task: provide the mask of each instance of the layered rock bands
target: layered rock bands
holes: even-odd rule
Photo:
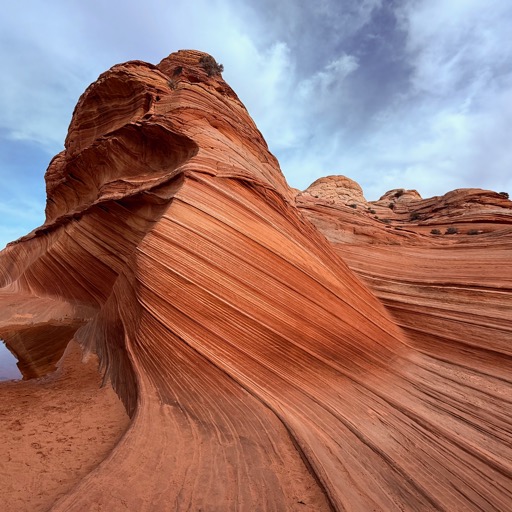
[[[475,190],[457,190],[443,197],[423,200],[416,191],[393,190],[374,203],[366,202],[359,186],[344,176],[324,178],[300,194],[290,189],[247,111],[205,53],[180,50],[156,66],[137,61],[114,66],[87,89],[75,109],[64,151],[53,159],[46,174],[47,194],[46,223],[0,253],[0,336],[17,357],[25,378],[50,376],[73,338],[86,354],[96,353],[105,383],[111,382],[131,419],[125,433],[105,457],[63,493],[54,491],[53,511],[114,510],[160,511],[177,510],[350,510],[354,511],[421,510],[507,510],[512,502],[512,350],[512,251],[512,205],[504,194]]]

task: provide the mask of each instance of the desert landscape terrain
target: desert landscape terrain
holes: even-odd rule
[[[505,192],[458,188],[442,196],[423,199],[417,191],[396,188],[375,201],[367,201],[359,184],[345,176],[326,176],[303,191],[290,188],[259,130],[211,56],[194,50],[174,52],[157,65],[134,60],[111,68],[86,89],[75,109],[64,147],[46,170],[46,222],[0,252],[0,338],[16,357],[23,380],[1,382],[0,461],[2,510],[8,511],[325,511],[507,511],[512,501],[512,204]]]

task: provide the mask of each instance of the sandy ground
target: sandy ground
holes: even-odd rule
[[[4,512],[35,512],[48,510],[56,500],[71,489],[110,453],[128,427],[129,419],[117,396],[109,385],[101,389],[96,359],[91,357],[87,363],[81,363],[81,350],[73,341],[68,347],[57,372],[45,378],[28,381],[10,381],[0,383],[0,509]]]

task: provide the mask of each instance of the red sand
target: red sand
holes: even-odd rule
[[[86,364],[81,363],[81,349],[73,342],[68,349],[58,371],[46,377],[32,380],[0,383],[0,503],[2,512],[35,512],[48,510],[59,497],[67,493],[105,458],[117,443],[129,425],[129,419],[121,403],[109,385],[101,389],[96,357],[91,357]]]

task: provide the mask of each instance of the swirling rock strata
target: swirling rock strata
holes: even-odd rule
[[[45,224],[3,251],[0,262],[1,308],[0,334],[18,357],[26,377],[49,372],[72,337],[98,356],[105,380],[111,382],[132,418],[128,431],[107,458],[53,505],[53,510],[220,510],[503,510],[510,501],[510,415],[506,414],[508,386],[506,360],[494,371],[487,360],[484,372],[447,350],[445,358],[432,358],[417,339],[408,335],[371,289],[378,290],[358,267],[367,284],[352,271],[315,225],[318,197],[296,198],[243,105],[219,74],[211,73],[203,64],[206,54],[185,50],[171,55],[157,66],[135,61],[113,67],[86,90],[75,109],[64,151],[53,160],[46,174],[48,196]],[[365,213],[369,237],[378,232],[371,220]],[[61,329],[55,337],[47,329]]]

